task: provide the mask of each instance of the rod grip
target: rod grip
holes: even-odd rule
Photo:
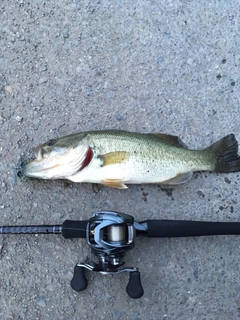
[[[86,231],[87,225],[89,221],[87,220],[81,220],[83,221],[77,220],[66,220],[63,222],[62,229],[62,234],[65,239],[74,238],[86,238]]]
[[[186,237],[199,236],[220,235],[240,235],[240,222],[216,222],[196,221],[174,220],[147,220],[148,229],[147,234],[148,237]]]

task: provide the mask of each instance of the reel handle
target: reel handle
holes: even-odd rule
[[[128,294],[131,298],[136,299],[140,298],[143,296],[144,292],[141,282],[140,273],[139,271],[133,271],[135,272],[130,272],[129,280],[128,284],[126,288],[126,290]]]
[[[71,285],[72,289],[78,292],[82,291],[86,289],[88,285],[88,282],[85,275],[85,268],[78,265],[76,265],[74,269],[74,273],[73,277],[71,281]]]

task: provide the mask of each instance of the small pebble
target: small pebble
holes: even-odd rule
[[[6,91],[11,94],[13,94],[13,90],[11,86],[7,85],[5,87],[5,91]]]
[[[157,59],[157,63],[159,64],[163,62],[164,60],[165,59],[161,56],[160,55]]]
[[[69,33],[68,29],[64,29],[62,33],[63,37],[64,38],[68,38],[69,37]]]
[[[119,122],[120,121],[124,119],[122,115],[118,114],[117,116],[116,114],[116,118]]]
[[[23,118],[24,117],[16,116],[16,120],[19,122],[22,122]]]
[[[41,307],[46,307],[46,303],[44,298],[43,297],[39,297],[36,301],[37,305]]]

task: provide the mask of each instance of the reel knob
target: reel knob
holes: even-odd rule
[[[144,292],[141,282],[140,276],[140,272],[138,271],[133,271],[135,272],[130,272],[130,275],[128,285],[127,284],[126,290],[128,294],[131,298],[136,299],[140,298],[143,296]]]
[[[76,292],[82,291],[86,289],[88,285],[88,282],[85,275],[85,268],[78,265],[76,265],[74,269],[74,273],[73,277],[71,281],[71,286],[73,290],[78,291]]]

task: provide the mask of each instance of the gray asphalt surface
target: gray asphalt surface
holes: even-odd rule
[[[116,190],[105,187],[96,194],[90,184],[78,184],[53,181],[21,180],[16,175],[16,167],[20,159],[32,157],[32,148],[52,138],[80,131],[100,129],[119,129],[143,132],[163,132],[179,135],[190,148],[203,148],[227,134],[234,133],[240,142],[239,90],[240,46],[240,6],[238,1],[100,1],[24,1],[1,0],[0,8],[0,224],[60,224],[66,219],[88,219],[95,211],[111,209],[133,215],[136,220],[155,219],[181,219],[221,221],[240,221],[239,174],[223,174],[195,173],[193,179],[184,185],[168,189],[154,185],[130,186],[128,190]],[[131,300],[124,291],[128,281],[128,275],[106,276],[88,273],[89,286],[83,293],[76,293],[69,287],[75,263],[93,257],[84,240],[65,240],[60,236],[0,236],[0,319],[89,319],[139,320],[150,319],[174,320],[197,319],[215,320],[240,319],[240,285],[239,268],[240,236],[231,236],[179,239],[152,239],[138,238],[134,249],[125,256],[126,266],[137,266],[140,270],[145,293],[140,300]]]

